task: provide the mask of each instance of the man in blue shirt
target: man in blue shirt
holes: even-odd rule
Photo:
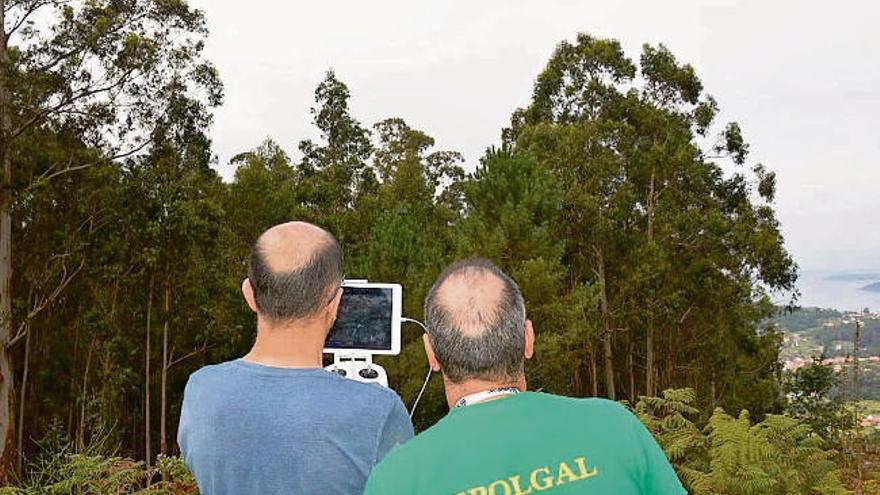
[[[331,234],[313,225],[298,221],[275,226],[261,235],[250,254],[248,277],[241,286],[246,302],[257,315],[257,336],[251,351],[241,359],[202,368],[191,376],[185,390],[177,440],[187,465],[194,474],[202,494],[360,495],[371,468],[390,450],[414,435],[406,409],[397,395],[389,389],[346,379],[322,369],[322,350],[327,335],[334,322],[342,293],[343,259],[341,248]]]

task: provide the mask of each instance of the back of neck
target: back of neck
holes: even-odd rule
[[[258,329],[254,345],[250,351],[243,359],[247,361],[267,366],[286,368],[321,368],[323,364],[323,348],[327,330],[314,322],[302,321],[279,324],[272,323],[260,318],[257,325]]]
[[[524,392],[527,388],[527,383],[524,373],[520,377],[501,380],[468,379],[458,383],[453,382],[444,375],[444,383],[448,405],[451,408],[463,397],[480,392],[496,389],[515,388]]]

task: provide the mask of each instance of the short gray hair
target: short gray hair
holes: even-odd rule
[[[435,353],[447,378],[456,384],[466,379],[484,379],[493,380],[519,377],[523,372],[525,341],[524,332],[526,315],[523,297],[516,283],[488,259],[481,258],[471,258],[454,263],[445,268],[428,293],[425,303],[425,315],[428,333]],[[450,308],[438,301],[438,291],[451,276],[490,275],[496,277],[502,282],[503,288],[497,303],[491,308],[458,307]],[[454,317],[464,314],[477,329],[472,337],[457,325],[463,319]]]

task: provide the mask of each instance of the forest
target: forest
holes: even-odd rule
[[[527,368],[530,388],[572,396],[599,396],[628,402],[656,435],[692,493],[877,493],[877,435],[859,431],[850,407],[825,395],[839,378],[819,363],[792,375],[784,373],[780,359],[782,336],[767,319],[776,311],[770,296],[796,298],[797,265],[786,249],[773,206],[776,178],[771,169],[751,157],[743,129],[735,122],[718,121],[719,107],[692,67],[662,45],[645,44],[636,58],[624,52],[619,41],[580,34],[553,47],[526,106],[512,109],[510,123],[476,164],[467,164],[459,152],[437,148],[429,132],[392,114],[376,123],[362,123],[349,109],[355,93],[330,69],[316,86],[311,114],[292,117],[311,120],[319,135],[287,151],[270,138],[233,156],[234,179],[221,180],[209,135],[213,111],[223,103],[222,76],[203,54],[208,33],[204,14],[181,0],[0,0],[0,165],[0,464],[11,493],[129,493],[161,480],[153,489],[192,493],[174,441],[182,394],[188,375],[202,366],[243,356],[254,339],[255,321],[239,293],[252,243],[265,228],[293,219],[310,221],[331,231],[343,246],[347,276],[404,285],[404,314],[421,320],[423,297],[445,263],[473,254],[491,258],[519,283],[537,334],[536,355]],[[404,328],[402,355],[382,357],[391,386],[410,407],[428,369],[418,328]],[[447,412],[441,383],[432,380],[414,418],[417,431],[429,427]],[[730,459],[753,459],[746,470]]]

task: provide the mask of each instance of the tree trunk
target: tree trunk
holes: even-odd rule
[[[604,350],[606,381],[606,394],[608,399],[612,400],[616,400],[615,382],[614,377],[612,347],[610,334],[605,337],[603,344],[604,346]]]
[[[604,259],[600,250],[598,253],[598,275],[601,288],[600,299],[603,323],[603,339],[605,366],[606,392],[607,397],[612,400],[616,399],[614,374],[613,365],[612,334],[610,318],[608,308]]]
[[[652,168],[649,189],[649,195],[647,205],[647,237],[649,241],[653,240],[654,234],[654,218],[656,202],[655,187],[655,172]]]
[[[85,431],[85,426],[87,418],[87,411],[86,406],[88,402],[87,400],[88,388],[88,379],[90,372],[92,354],[97,340],[93,338],[89,345],[83,376],[82,389],[80,399],[81,408],[80,413],[80,420],[76,445],[76,452],[82,452],[86,446]]]
[[[590,353],[590,373],[592,396],[594,397],[598,397],[598,384],[597,373],[596,354],[593,346],[591,344]]]
[[[163,329],[163,348],[162,352],[163,358],[163,364],[161,372],[160,418],[160,453],[164,455],[168,454],[166,434],[166,423],[167,375],[169,366],[168,349],[168,339],[170,312],[170,304],[171,288],[167,284],[164,289],[164,309],[165,317]]]
[[[860,374],[860,344],[861,322],[856,319],[853,344],[853,401],[857,403],[860,399],[860,386],[859,382]]]
[[[629,383],[629,396],[631,404],[635,404],[637,394],[635,388],[634,358],[634,345],[633,338],[630,334],[627,339],[628,343],[627,364]]]
[[[10,131],[10,97],[7,85],[7,68],[9,61],[5,28],[5,13],[7,8],[5,0],[0,0],[0,165],[2,169],[0,176],[0,486],[5,485],[8,479],[9,470],[14,464],[15,437],[14,430],[14,386],[11,350],[7,346],[12,337],[12,226],[11,208],[12,204],[12,178],[11,159],[8,147],[8,138]]]
[[[75,432],[75,419],[76,385],[74,380],[70,378],[68,389],[68,407],[67,434],[68,438],[74,438]],[[74,331],[75,331],[73,343],[74,344],[72,365],[69,371],[69,376],[74,377],[78,368],[80,355],[79,346],[80,326],[74,322]]]
[[[145,403],[144,407],[145,415],[145,464],[148,469],[151,464],[151,431],[150,427],[151,423],[150,416],[150,368],[151,324],[152,300],[154,285],[154,278],[151,274],[149,283],[145,339],[145,370],[144,374],[145,380]]]
[[[714,410],[716,402],[716,381],[714,368],[711,375],[710,390],[710,408],[707,410]]]
[[[654,336],[653,305],[653,294],[650,294],[646,306],[648,310],[648,323],[646,331],[646,395],[650,397],[654,397]],[[649,195],[647,205],[647,239],[649,243],[653,242],[654,234],[654,219],[656,198],[655,193],[655,170],[652,169],[650,181]],[[654,289],[649,288],[649,291]]]
[[[17,439],[17,462],[16,471],[20,477],[22,473],[23,453],[24,419],[26,393],[29,375],[29,367],[31,340],[31,329],[29,325],[26,329],[25,340],[25,352],[23,364],[23,369],[22,382],[20,387],[20,391]]]
[[[653,319],[649,314],[649,322],[646,333],[646,395],[650,397],[654,397],[654,330]]]

